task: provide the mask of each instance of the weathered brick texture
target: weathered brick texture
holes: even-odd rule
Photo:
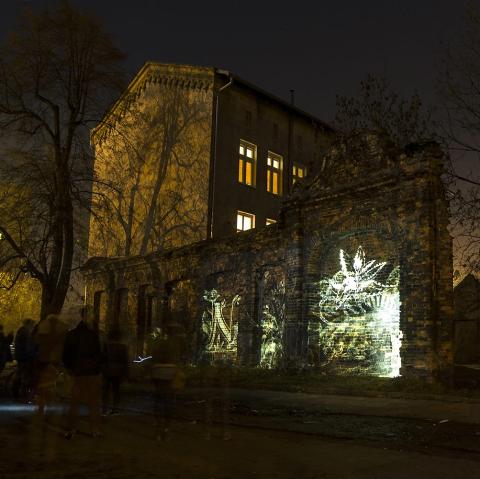
[[[232,309],[231,319],[238,322],[238,347],[235,359],[240,364],[259,364],[262,327],[262,306],[268,287],[265,278],[284,278],[285,306],[282,361],[285,365],[300,366],[315,364],[314,356],[319,358],[323,352],[312,349],[312,333],[323,327],[315,313],[318,297],[317,282],[338,270],[338,253],[340,249],[352,254],[361,246],[368,256],[399,268],[400,328],[403,334],[401,349],[401,374],[428,376],[449,373],[452,363],[452,264],[451,239],[447,229],[449,217],[442,181],[442,153],[435,143],[417,144],[400,151],[381,135],[367,132],[339,141],[326,156],[322,173],[299,184],[285,201],[277,224],[218,240],[207,240],[162,254],[124,258],[90,258],[84,269],[87,285],[87,302],[96,306],[96,314],[108,327],[118,321],[131,340],[132,347],[139,353],[146,350],[142,339],[153,328],[173,319],[182,322],[189,339],[192,362],[198,358],[202,316],[208,305],[203,296],[205,290],[217,290],[228,304],[236,294],[241,297],[240,303]],[[373,355],[385,355],[385,336],[373,334],[362,325],[349,327],[347,320],[332,336],[337,341],[350,340],[350,355],[361,365]],[[128,300],[119,301],[119,290],[128,295]],[[120,313],[120,303],[129,307]]]

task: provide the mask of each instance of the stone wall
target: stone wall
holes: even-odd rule
[[[87,301],[93,305],[95,297],[103,290],[107,329],[117,321],[130,339],[132,348],[140,355],[147,350],[146,340],[153,329],[172,321],[180,323],[187,336],[191,362],[227,356],[239,364],[260,365],[264,367],[318,365],[384,375],[429,375],[449,372],[452,364],[452,280],[451,240],[447,230],[448,209],[441,181],[442,156],[437,144],[413,145],[401,152],[380,135],[367,132],[339,141],[326,156],[322,173],[299,184],[283,205],[278,223],[262,229],[245,232],[224,239],[204,241],[163,254],[114,259],[91,258],[84,268],[87,284]],[[97,303],[97,318],[102,315]]]

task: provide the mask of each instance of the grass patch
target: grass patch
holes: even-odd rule
[[[190,387],[200,387],[213,378],[213,382],[223,374],[228,374],[230,386],[236,388],[274,390],[290,392],[296,392],[353,395],[377,395],[397,393],[410,393],[430,395],[454,393],[441,384],[435,383],[429,383],[420,379],[399,377],[395,378],[374,377],[366,375],[328,374],[318,371],[292,371],[268,370],[257,368],[246,368],[236,367],[224,372],[210,368],[204,368],[195,367],[189,369],[187,373],[188,383]],[[455,390],[458,395],[459,390]]]

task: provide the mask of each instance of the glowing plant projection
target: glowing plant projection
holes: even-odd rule
[[[262,320],[261,324],[262,332],[262,336],[260,362],[261,367],[270,369],[278,366],[283,356],[283,342],[285,318],[285,281],[281,280],[273,283],[270,287],[262,309]],[[268,279],[268,271],[265,278]]]
[[[319,345],[326,362],[340,361],[361,364],[368,370],[380,375],[393,377],[399,375],[401,366],[400,351],[402,335],[399,325],[399,268],[395,267],[388,272],[387,263],[374,260],[366,260],[363,249],[360,245],[352,259],[344,250],[340,250],[339,255],[340,270],[331,277],[320,281],[317,286],[320,298],[315,313],[321,321],[318,327],[318,335]],[[386,280],[382,281],[381,277],[385,278],[388,273]]]
[[[235,295],[228,306],[227,320],[224,315],[224,311],[227,306],[226,300],[222,298],[216,289],[204,292],[203,298],[210,303],[210,307],[202,314],[202,330],[208,337],[205,348],[206,352],[216,353],[220,352],[227,353],[236,353],[237,348],[238,324],[234,319],[234,309],[239,305],[241,298],[239,295]]]

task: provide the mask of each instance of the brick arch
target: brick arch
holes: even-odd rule
[[[340,230],[330,231],[312,238],[307,246],[304,291],[303,302],[305,310],[305,315],[309,324],[309,363],[318,364],[319,359],[322,355],[322,346],[318,341],[318,328],[323,327],[315,313],[319,300],[318,281],[331,276],[340,270],[339,250],[343,249],[352,259],[360,245],[363,249],[366,261],[374,260],[388,262],[379,274],[378,280],[382,281],[386,280],[393,269],[399,265],[401,269],[400,246],[396,235],[392,234],[392,230],[386,222],[365,227],[349,229],[347,224]],[[372,343],[372,348],[366,350],[373,352],[379,350],[376,343]],[[403,332],[403,321],[399,310],[400,315],[399,326]],[[386,364],[384,360],[380,364]]]

